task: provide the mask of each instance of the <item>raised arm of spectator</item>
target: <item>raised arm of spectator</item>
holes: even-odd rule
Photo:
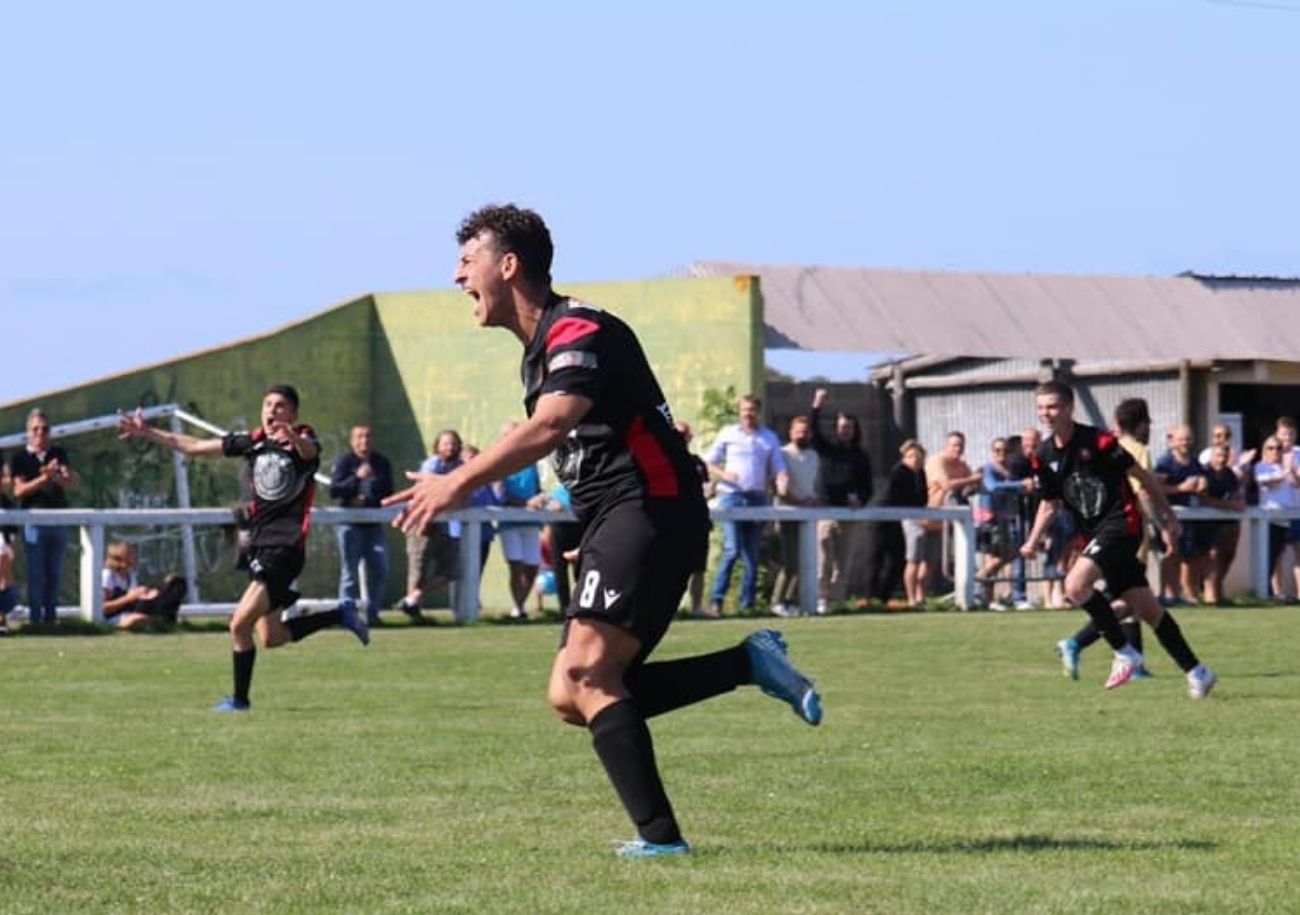
[[[815,390],[810,409],[810,424],[814,449],[820,454],[826,453],[832,446],[832,442],[824,436],[821,426],[821,416],[822,410],[828,397],[828,391],[822,387]]]

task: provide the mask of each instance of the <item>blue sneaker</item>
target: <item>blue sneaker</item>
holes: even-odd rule
[[[355,606],[350,604],[342,604],[338,607],[341,617],[341,625],[353,633],[363,646],[367,646],[370,641],[369,627],[363,618],[359,615]]]
[[[617,856],[623,858],[641,858],[663,856],[678,856],[690,854],[691,849],[687,841],[681,840],[676,842],[663,844],[650,842],[638,836],[636,839],[619,844],[615,851]]]
[[[237,699],[231,696],[226,696],[211,709],[216,712],[248,712],[251,708],[251,702],[247,700],[243,700]]]
[[[820,698],[811,681],[794,668],[787,658],[787,646],[781,634],[775,630],[763,629],[750,634],[744,642],[750,662],[753,682],[766,694],[788,703],[799,717],[811,726],[819,724],[822,717]]]
[[[1132,677],[1133,680],[1143,680],[1152,678],[1153,674],[1148,669],[1144,663],[1134,670]]]
[[[1064,675],[1078,681],[1080,673],[1080,649],[1074,638],[1070,637],[1056,642],[1055,652],[1061,659]]]

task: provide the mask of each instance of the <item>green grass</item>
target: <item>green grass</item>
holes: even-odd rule
[[[823,727],[806,728],[783,706],[749,689],[653,721],[661,767],[695,855],[687,859],[625,862],[612,858],[608,843],[631,833],[583,733],[555,722],[544,702],[544,687],[558,630],[549,625],[381,629],[365,652],[341,632],[259,656],[251,716],[218,716],[207,709],[228,687],[229,647],[222,633],[10,638],[0,650],[0,913],[122,912],[807,913],[1280,913],[1300,911],[1300,786],[1296,758],[1300,697],[1296,609],[1184,610],[1183,629],[1222,679],[1206,703],[1190,702],[1177,671],[1150,640],[1156,678],[1107,694],[1100,687],[1108,663],[1100,647],[1085,656],[1083,682],[1063,679],[1049,647],[1083,619],[1067,613],[857,615],[783,623],[797,661],[817,677],[826,697]],[[728,645],[755,626],[755,621],[687,622],[676,625],[660,652],[665,657]]]

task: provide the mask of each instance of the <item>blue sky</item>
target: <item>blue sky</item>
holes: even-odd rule
[[[273,328],[365,291],[450,286],[455,223],[479,203],[511,200],[539,209],[553,227],[559,281],[651,278],[697,260],[1082,273],[1169,274],[1183,270],[1300,275],[1300,131],[1294,98],[1300,82],[1300,1],[1102,0],[703,4],[517,3],[150,3],[11,4],[0,19],[0,403]],[[860,358],[831,361],[856,374]]]

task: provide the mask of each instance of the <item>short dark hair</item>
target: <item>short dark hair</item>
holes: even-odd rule
[[[1072,405],[1074,401],[1074,394],[1072,388],[1064,382],[1056,379],[1052,379],[1042,383],[1035,389],[1035,396],[1056,396],[1065,405]]]
[[[277,394],[283,397],[290,402],[296,414],[299,408],[300,401],[298,393],[293,386],[286,384],[273,384],[267,388],[264,395]]]
[[[1120,402],[1115,409],[1115,419],[1117,427],[1123,432],[1132,433],[1143,423],[1151,423],[1151,418],[1147,402],[1141,398],[1129,398]]]
[[[490,232],[500,252],[516,254],[525,277],[537,282],[551,283],[551,269],[554,251],[552,240],[546,224],[536,212],[512,204],[500,205],[486,205],[468,216],[460,224],[456,234],[458,244],[463,245],[483,232]]]

